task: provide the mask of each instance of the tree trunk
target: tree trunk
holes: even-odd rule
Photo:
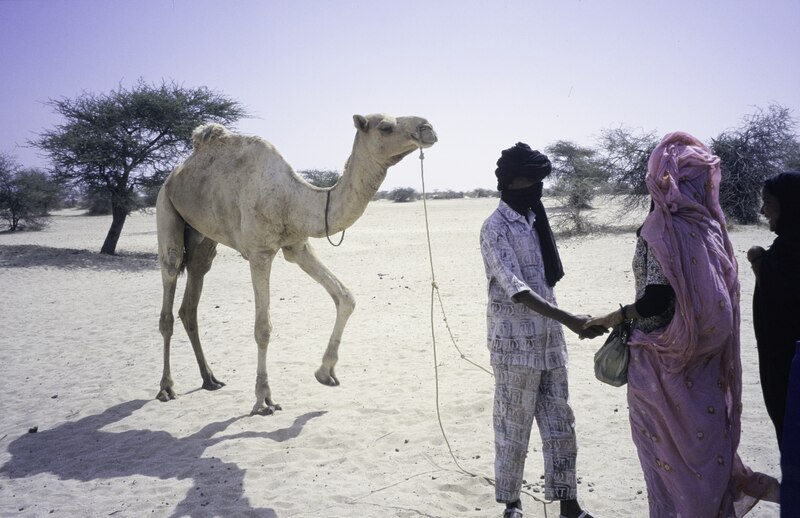
[[[127,209],[123,206],[112,203],[112,223],[101,249],[100,254],[115,255],[116,247],[128,214]]]

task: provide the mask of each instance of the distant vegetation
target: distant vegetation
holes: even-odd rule
[[[44,229],[50,210],[78,204],[92,214],[112,214],[112,225],[100,252],[113,254],[126,217],[133,210],[153,206],[159,189],[169,171],[189,153],[192,129],[208,120],[230,125],[246,114],[238,102],[204,88],[190,89],[170,83],[149,86],[141,81],[130,90],[120,88],[107,94],[85,93],[74,99],[51,100],[49,104],[65,121],[41,134],[30,143],[42,149],[52,162],[48,170],[27,169],[10,154],[0,153],[0,217],[10,231]],[[587,213],[596,195],[616,194],[623,213],[649,204],[645,182],[648,157],[661,138],[655,132],[621,126],[602,130],[594,146],[580,146],[568,140],[558,140],[544,148],[554,166],[547,192],[562,203],[557,216],[562,232],[583,233],[593,230]],[[788,108],[774,104],[743,117],[739,126],[724,131],[710,141],[711,150],[721,158],[722,180],[719,199],[728,218],[732,223],[751,224],[758,221],[761,187],[765,178],[782,171],[800,169],[800,140],[796,131],[797,122]],[[427,200],[498,197],[497,190],[480,188],[468,191],[438,190],[427,193]],[[335,170],[304,170],[297,173],[311,184],[325,189],[334,186],[342,174]],[[373,199],[404,203],[419,200],[422,194],[410,186],[377,192]]]
[[[463,191],[445,190],[447,191],[436,190],[426,193],[426,199],[431,200],[442,200],[472,198],[494,198],[499,197],[499,192],[495,190],[478,188],[468,191]],[[387,200],[400,203],[414,201],[422,199],[422,193],[410,187],[404,187],[395,189],[388,191],[379,191],[374,195],[373,200]]]
[[[559,141],[545,149],[554,165],[554,192],[562,201],[565,210],[563,218],[570,232],[581,233],[591,231],[591,226],[583,211],[591,207],[592,196],[602,193],[621,194],[620,212],[624,213],[649,203],[646,184],[647,164],[650,155],[661,138],[653,131],[636,130],[621,126],[601,131],[596,148],[584,148],[567,141]],[[759,109],[743,118],[739,127],[726,131],[711,139],[710,148],[721,160],[720,202],[729,222],[741,224],[757,223],[761,200],[761,188],[765,179],[782,171],[798,169],[800,162],[800,141],[796,132],[797,122],[786,107],[771,105],[766,109]]]
[[[11,156],[7,154],[0,154],[0,218],[8,225],[6,229],[10,231],[27,230],[40,230],[46,227],[48,222],[47,217],[50,211],[58,207],[63,197],[62,187],[43,171],[35,169],[26,169]]]
[[[314,169],[312,170],[304,170],[298,171],[298,174],[311,184],[318,187],[327,188],[334,186],[338,181],[341,176],[341,174],[334,170],[318,170]]]
[[[777,105],[771,105],[765,110],[760,109],[744,118],[740,127],[722,133],[712,141],[711,148],[721,161],[723,180],[720,186],[720,201],[727,215],[739,224],[751,224],[757,222],[761,199],[761,189],[765,179],[780,171],[797,170],[800,165],[800,144],[795,132],[796,122],[788,109]]]

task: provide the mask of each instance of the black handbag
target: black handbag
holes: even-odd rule
[[[612,329],[612,331],[603,345],[594,355],[595,369],[595,375],[598,380],[616,387],[622,386],[627,383],[627,373],[630,355],[629,347],[627,342],[631,329],[631,321],[626,320]]]

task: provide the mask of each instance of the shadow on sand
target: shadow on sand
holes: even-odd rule
[[[219,516],[244,516],[277,517],[274,509],[252,508],[243,491],[245,470],[214,457],[202,457],[206,449],[223,441],[247,438],[266,439],[281,442],[296,438],[309,421],[326,413],[321,411],[307,413],[298,417],[290,427],[270,432],[247,432],[219,437],[213,437],[244,416],[209,424],[190,436],[179,439],[164,431],[134,430],[119,432],[99,431],[104,427],[127,417],[144,405],[149,400],[136,400],[114,406],[99,414],[62,424],[52,429],[23,435],[11,442],[7,448],[12,458],[0,468],[0,473],[12,479],[23,478],[45,473],[54,475],[63,480],[89,481],[139,475],[161,479],[192,479],[192,487],[181,502],[175,506],[170,516],[200,518]]]
[[[134,272],[159,269],[157,253],[122,253],[114,256],[92,252],[88,250],[58,248],[35,245],[5,245],[0,247],[0,268],[48,267],[53,268],[74,269],[114,270]]]

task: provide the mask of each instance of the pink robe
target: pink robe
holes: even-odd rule
[[[688,134],[678,132],[667,135],[652,153],[648,166],[647,184],[655,206],[643,224],[641,236],[649,245],[675,292],[675,315],[666,327],[647,333],[637,330],[630,336],[631,358],[628,375],[628,398],[632,433],[646,480],[652,517],[699,518],[741,516],[778,486],[776,479],[748,470],[737,454],[741,428],[741,373],[739,331],[739,289],[737,265],[718,200],[720,175],[719,160],[704,145]]]

